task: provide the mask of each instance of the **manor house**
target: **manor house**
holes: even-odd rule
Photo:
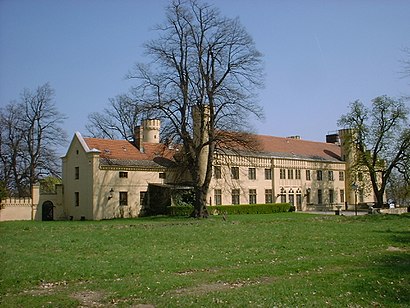
[[[286,138],[260,135],[253,135],[258,147],[254,151],[238,152],[216,152],[213,164],[213,174],[207,198],[209,205],[263,204],[267,203],[288,202],[295,206],[296,211],[323,210],[354,208],[355,204],[373,203],[375,199],[370,187],[366,186],[362,178],[351,172],[353,155],[346,140],[351,130],[341,130],[336,134],[326,135],[326,142],[317,142],[302,140],[298,135]],[[124,140],[115,140],[83,137],[80,133],[76,132],[66,153],[62,159],[63,171],[63,183],[57,187],[57,194],[40,196],[38,207],[33,207],[32,218],[42,220],[97,220],[121,217],[136,217],[147,212],[152,204],[160,202],[161,191],[170,191],[171,201],[165,205],[172,205],[172,191],[189,190],[189,182],[181,182],[175,158],[178,153],[178,147],[160,143],[160,120],[144,120],[137,131],[134,143]]]
[[[344,208],[359,203],[374,202],[373,193],[364,186],[352,188],[353,180],[349,170],[351,154],[347,151],[344,139],[349,130],[342,130],[337,134],[328,135],[325,142],[306,141],[297,136],[285,138],[261,135],[254,136],[259,146],[257,151],[222,153],[216,153],[213,165],[213,174],[207,199],[209,205],[262,204],[267,203],[288,202],[294,205],[297,211],[307,211],[317,209],[334,209],[338,206]],[[179,183],[174,157],[178,153],[178,148],[160,143],[160,120],[145,120],[139,128],[134,143],[124,140],[113,140],[83,137],[79,132],[75,134],[66,154],[63,158],[63,190],[61,206],[48,207],[43,211],[53,211],[47,216],[56,219],[93,220],[108,219],[116,217],[137,217],[154,201],[158,202],[158,189],[189,189]]]

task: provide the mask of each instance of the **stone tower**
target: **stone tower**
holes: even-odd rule
[[[346,202],[349,204],[355,204],[357,201],[357,187],[354,186],[356,177],[354,169],[355,160],[356,154],[356,150],[354,146],[354,135],[355,133],[353,129],[342,129],[338,132],[339,134],[341,150],[341,156],[346,165],[345,183],[345,188]]]
[[[195,106],[192,111],[193,123],[193,140],[196,147],[207,142],[208,138],[208,129],[209,122],[210,110],[208,106],[203,106],[204,112],[201,114],[199,107]],[[201,184],[204,182],[207,168],[209,150],[209,146],[204,146],[199,155],[199,162],[200,178]]]
[[[152,143],[159,143],[160,122],[160,120],[156,119],[148,119],[142,121],[143,141],[143,142]]]

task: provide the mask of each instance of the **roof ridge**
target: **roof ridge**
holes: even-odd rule
[[[298,142],[303,142],[316,143],[323,144],[336,145],[338,144],[330,143],[329,143],[325,141],[316,141],[312,140],[300,139],[288,137],[276,136],[261,134],[254,134],[255,136],[259,136],[263,137],[272,138],[280,139]]]

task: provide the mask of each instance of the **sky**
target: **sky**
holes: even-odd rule
[[[265,120],[252,120],[256,132],[260,134],[287,137],[295,134],[306,140],[325,141],[325,135],[338,129],[337,120],[348,111],[348,104],[358,99],[368,105],[374,97],[385,95],[397,98],[410,94],[410,80],[402,77],[406,55],[403,49],[410,48],[410,1],[406,0],[302,0],[298,1],[254,0],[207,0],[214,5],[227,17],[238,17],[245,28],[255,41],[256,47],[263,55],[265,74],[265,87],[259,91],[255,99],[264,109]],[[70,139],[77,130],[86,135],[87,116],[93,112],[101,112],[108,104],[108,99],[128,91],[133,82],[124,78],[135,63],[149,61],[143,50],[143,44],[157,35],[152,28],[165,20],[165,10],[168,0],[0,0],[0,108],[13,100],[18,100],[23,89],[34,89],[48,81],[55,92],[55,102],[58,110],[67,116],[63,126]]]

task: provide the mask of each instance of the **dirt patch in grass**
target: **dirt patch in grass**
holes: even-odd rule
[[[408,250],[405,248],[396,247],[392,246],[389,246],[387,249],[387,251],[394,252],[404,252]]]
[[[42,282],[39,286],[34,289],[28,290],[23,291],[23,293],[33,295],[35,296],[40,295],[45,295],[52,294],[58,291],[57,290],[57,289],[61,289],[65,287],[68,283],[65,281],[58,281],[56,282]]]
[[[100,301],[105,298],[105,292],[100,291],[83,290],[85,291],[76,292],[68,296],[78,301],[80,307],[103,307],[107,306]],[[67,292],[68,286],[68,281],[58,281],[56,282],[43,282],[34,289],[24,291],[25,294],[29,294],[35,296],[45,296],[54,294],[59,293],[63,293]],[[82,284],[86,282],[78,282],[74,284]]]
[[[233,282],[224,282],[220,281],[213,283],[207,284],[203,284],[191,287],[178,289],[172,292],[177,295],[200,295],[219,291],[223,291],[231,289],[235,289],[259,284],[265,284],[274,282],[277,279],[273,277],[262,277],[256,280],[249,280]]]
[[[96,291],[81,291],[83,292],[78,292],[71,295],[71,297],[79,301],[81,307],[105,307],[106,305],[107,304],[102,304],[101,301],[105,296],[104,292]]]
[[[219,269],[215,268],[206,268],[202,269],[189,269],[184,271],[180,271],[176,273],[177,275],[181,276],[185,276],[201,272],[210,273],[214,273],[219,271]]]

